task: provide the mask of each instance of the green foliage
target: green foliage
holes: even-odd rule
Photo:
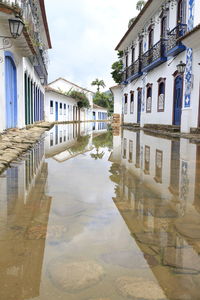
[[[134,21],[135,21],[136,17],[130,19],[128,24],[128,28],[130,28]]]
[[[73,98],[79,102],[77,103],[79,108],[90,108],[90,104],[88,99],[85,93],[77,91],[71,91],[68,93],[68,97],[69,96]]]
[[[93,144],[95,147],[95,148],[99,149],[100,147],[104,148],[106,147],[110,149],[112,149],[113,145],[112,132],[113,131],[109,130],[108,131],[104,133],[93,138]]]
[[[110,116],[113,112],[114,108],[114,101],[112,93],[108,92],[106,93],[105,91],[104,93],[96,92],[95,97],[94,95],[93,101],[95,104],[108,109],[108,113]]]
[[[123,70],[123,63],[122,61],[123,51],[118,51],[118,61],[117,61],[113,63],[111,69],[112,67],[112,71],[111,74],[114,81],[119,84],[120,83],[122,82]]]
[[[71,147],[70,148],[69,150],[74,154],[82,152],[86,150],[87,144],[88,146],[90,136],[88,135],[84,136],[79,136],[77,139],[77,140],[76,144]]]
[[[144,0],[139,0],[136,4],[136,9],[139,11],[141,11],[146,3],[146,1]]]
[[[106,86],[103,80],[99,80],[98,77],[96,80],[92,81],[91,85],[93,86],[97,86],[97,92],[101,91],[100,90],[100,87],[105,88]]]

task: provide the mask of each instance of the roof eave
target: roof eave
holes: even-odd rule
[[[50,35],[48,24],[46,13],[45,5],[44,0],[39,0],[41,10],[42,14],[42,16],[44,24],[46,34],[47,38],[48,44],[49,49],[52,49],[52,47]]]
[[[129,34],[133,29],[143,15],[147,9],[153,1],[154,0],[148,0],[144,7],[143,8],[137,16],[133,23],[122,38],[118,44],[115,49],[116,51],[120,50],[120,47],[123,42]]]

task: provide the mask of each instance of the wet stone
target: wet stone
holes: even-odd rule
[[[111,300],[111,298],[88,298],[90,299],[86,299],[89,300]]]
[[[68,292],[77,292],[81,290],[86,289],[95,285],[103,279],[104,273],[102,266],[98,264],[94,261],[81,261],[71,262],[63,257],[58,259],[51,262],[48,269],[50,278],[53,283],[58,288]]]
[[[195,273],[193,274],[200,272],[200,258],[193,248],[183,248],[177,249],[173,247],[168,247],[164,249],[163,260],[163,265],[168,266],[175,268],[177,268],[177,273],[183,273],[185,274],[190,273],[188,274]]]
[[[133,277],[123,276],[125,277],[118,278],[116,281],[116,287],[119,292],[123,297],[127,297],[136,300],[161,300],[166,299],[166,298],[161,288],[156,284],[152,281],[143,278]]]

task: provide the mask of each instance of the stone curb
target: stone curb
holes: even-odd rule
[[[42,134],[46,131],[51,129],[54,125],[55,124],[44,122],[36,124],[30,125],[29,124],[26,128],[18,129],[16,128],[7,130],[1,134],[0,135],[0,174],[7,168],[9,167],[11,162],[17,159],[24,153],[28,150],[32,148],[34,144],[38,142],[41,138]]]

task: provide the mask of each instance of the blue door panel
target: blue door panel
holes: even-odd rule
[[[5,57],[5,64],[6,84],[6,127],[9,128],[13,128],[17,126],[17,87],[16,68],[14,62],[11,56],[7,55]]]
[[[175,80],[174,97],[174,125],[180,125],[181,123],[182,105],[183,86],[183,80],[182,76],[177,76]]]
[[[58,121],[58,102],[56,102],[55,105],[55,121]]]

